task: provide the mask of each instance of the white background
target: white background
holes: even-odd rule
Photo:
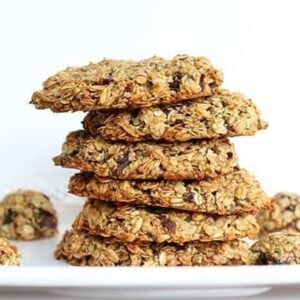
[[[54,114],[49,111],[37,111],[28,103],[34,90],[39,89],[46,78],[57,71],[70,65],[79,65],[99,60],[105,57],[138,59],[151,56],[155,54],[170,57],[178,53],[184,53],[208,56],[216,66],[222,69],[225,75],[225,87],[235,91],[243,92],[257,103],[269,125],[269,129],[252,137],[238,138],[234,139],[242,167],[249,169],[261,182],[266,191],[271,194],[282,190],[300,192],[298,171],[300,167],[299,120],[300,101],[299,92],[300,49],[299,38],[300,20],[299,13],[299,1],[241,1],[215,1],[186,0],[152,1],[111,0],[101,1],[0,1],[0,76],[1,88],[0,133],[1,141],[0,156],[2,167],[0,178],[2,185],[17,182],[25,184],[33,179],[43,180],[58,185],[66,184],[69,171],[54,167],[50,158],[59,153],[64,137],[69,131],[80,128],[83,115],[79,113]]]
[[[13,1],[0,1],[0,76],[1,88],[0,133],[1,141],[0,156],[2,169],[0,176],[2,186],[17,182],[24,185],[33,179],[43,180],[56,185],[66,184],[69,171],[54,167],[50,158],[59,153],[61,145],[67,132],[80,128],[83,115],[79,113],[54,114],[49,111],[37,111],[28,103],[34,90],[39,89],[46,78],[57,71],[70,65],[79,65],[99,60],[104,57],[137,59],[151,56],[155,54],[170,57],[178,53],[184,53],[208,56],[216,66],[222,69],[225,75],[225,87],[235,91],[243,92],[257,103],[270,125],[269,129],[252,137],[234,139],[240,159],[240,164],[258,177],[266,191],[270,194],[283,190],[287,191],[300,192],[298,171],[300,166],[299,121],[300,100],[299,95],[300,46],[299,41],[300,18],[299,13],[299,1],[253,1],[216,1],[185,0],[153,1],[110,0],[102,1]]]
[[[256,102],[269,124],[269,129],[252,137],[234,138],[241,165],[251,171],[261,182],[266,191],[271,195],[282,190],[300,193],[299,178],[300,161],[299,120],[300,101],[299,96],[300,45],[299,40],[300,18],[300,2],[296,0],[272,1],[214,0],[206,1],[194,0],[144,1],[140,0],[72,1],[49,0],[45,1],[0,1],[0,86],[1,90],[0,129],[1,192],[17,186],[34,187],[36,181],[54,188],[64,188],[72,171],[54,167],[51,158],[59,153],[62,142],[69,131],[81,128],[82,113],[55,114],[48,111],[37,111],[28,103],[34,90],[41,88],[42,81],[57,71],[70,65],[79,65],[104,58],[145,58],[155,54],[170,57],[178,53],[208,56],[215,65],[223,70],[225,75],[225,87],[245,94]]]

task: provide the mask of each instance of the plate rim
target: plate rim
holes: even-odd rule
[[[211,267],[138,267],[79,267],[65,265],[67,266],[39,266],[13,267],[9,266],[0,268],[0,287],[97,287],[108,288],[112,287],[143,288],[147,287],[198,288],[206,288],[217,287],[221,288],[244,287],[258,287],[288,285],[300,285],[300,266],[283,265],[275,266],[233,266]]]

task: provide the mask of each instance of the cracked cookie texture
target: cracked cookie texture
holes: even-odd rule
[[[52,237],[57,231],[57,217],[55,209],[49,199],[49,197],[39,192],[30,190],[19,190],[6,196],[0,203],[0,237],[16,240],[33,240]]]
[[[154,142],[132,144],[116,143],[108,143],[98,136],[93,137],[84,131],[76,131],[69,134],[63,146],[62,153],[54,159],[55,164],[67,168],[74,168],[83,171],[92,171],[102,177],[107,177],[123,179],[200,179],[207,177],[214,177],[234,171],[238,167],[237,157],[233,146],[227,138],[212,140],[197,141],[182,143],[152,143]]]
[[[69,67],[48,78],[43,85],[43,89],[34,93],[31,102],[36,108],[41,109],[49,108],[55,112],[100,110],[103,109],[129,109],[141,107],[147,107],[159,104],[170,104],[198,97],[212,94],[214,88],[221,85],[223,81],[223,74],[218,70],[213,67],[209,60],[203,57],[196,57],[185,55],[178,55],[170,60],[155,56],[151,58],[138,61],[126,60],[117,60],[105,59],[97,63],[92,63],[82,67]]]
[[[300,264],[300,234],[295,232],[277,232],[275,233],[267,234],[263,236],[251,247],[251,251],[253,252],[254,256],[255,263],[261,265],[286,264]]]
[[[262,190],[258,181],[245,170],[238,170],[226,175],[221,175],[212,179],[207,179],[200,181],[165,181],[117,180],[104,178],[100,177],[93,173],[78,173],[71,177],[69,185],[69,192],[79,196],[102,200],[152,206],[168,207],[183,210],[203,212],[213,214],[225,215],[247,213],[254,213],[261,209],[270,207],[271,203],[270,199]]]
[[[82,233],[74,231],[67,231],[62,240],[57,247],[55,253],[56,259],[64,259],[73,265],[86,266],[205,266],[238,265],[247,265],[253,263],[253,257],[247,245],[244,241],[239,241],[202,243],[198,241],[183,245],[169,244],[161,244],[145,243],[141,244],[135,243],[126,243],[113,239],[95,237]]]
[[[21,255],[18,250],[16,246],[12,245],[6,238],[1,238],[0,236],[0,265],[11,266],[16,266],[20,265],[21,261]]]
[[[263,210],[258,213],[257,219],[261,229],[261,234],[269,233],[279,231],[293,231],[300,232],[300,196],[296,194],[292,193],[278,193],[272,198],[273,204],[272,208],[267,210]]]
[[[144,108],[139,110],[122,112],[123,111],[115,112],[92,111],[86,117],[83,123],[85,129],[94,135],[99,134],[105,139],[116,141],[121,140],[131,142],[150,140],[181,141],[186,141],[194,139],[216,138],[226,136],[234,137],[232,136],[254,135],[258,130],[267,128],[267,123],[261,119],[259,110],[251,100],[246,98],[242,94],[232,93],[226,90],[220,90],[211,96],[171,106],[163,106]]]
[[[82,231],[92,235],[98,235],[104,237],[114,237],[120,240],[128,242],[152,242],[161,243],[165,242],[181,244],[197,240],[205,242],[214,241],[227,241],[245,237],[256,238],[259,228],[254,215],[249,214],[241,216],[235,215],[225,216],[207,215],[209,214],[186,212],[169,209],[149,207],[142,207],[126,205],[90,200],[85,205],[73,223],[73,228],[78,231]]]

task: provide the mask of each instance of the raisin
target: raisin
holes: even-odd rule
[[[233,157],[233,153],[232,152],[228,152],[227,154],[227,158],[230,159]]]
[[[258,258],[257,263],[259,265],[271,265],[269,264],[280,265],[285,263],[279,260],[277,260],[272,257],[267,253],[260,253]]]
[[[179,92],[180,90],[180,86],[181,82],[182,74],[178,72],[176,72],[173,77],[173,81],[170,83],[169,84],[170,89],[176,92]]]
[[[146,84],[147,89],[151,90],[153,87],[153,83],[152,82],[148,80]]]
[[[112,170],[113,175],[116,176],[120,175],[124,168],[130,164],[130,162],[128,158],[128,154],[124,154],[124,155],[119,156],[116,160],[117,167]]]
[[[164,106],[160,107],[160,108],[167,117],[168,115],[172,109],[172,107]]]
[[[205,75],[203,74],[201,74],[199,82],[200,88],[201,86],[202,91],[205,90],[205,84],[204,79],[205,81]]]
[[[157,240],[156,236],[152,233],[150,232],[146,232],[146,235],[154,242],[158,241]]]
[[[12,223],[14,220],[16,216],[14,212],[10,209],[9,208],[5,216],[3,221],[3,225]]]
[[[129,93],[133,92],[134,86],[133,82],[128,82],[125,87],[124,91],[127,92],[131,92]]]
[[[41,210],[40,209],[38,214],[37,221],[37,222],[40,227],[45,228],[56,228],[57,224],[57,220],[54,215],[51,214],[45,211]]]
[[[105,78],[101,78],[100,83],[102,85],[108,85],[114,81],[112,77],[108,76],[110,77]]]
[[[166,215],[162,215],[159,217],[162,225],[169,233],[175,233],[176,229],[176,223],[170,219],[165,216]]]
[[[193,203],[194,201],[194,194],[190,191],[188,191],[184,193],[183,196],[183,200],[187,202]]]
[[[126,154],[119,156],[116,160],[117,164],[119,169],[122,170],[127,166],[128,166],[130,162],[128,158],[128,154]]]

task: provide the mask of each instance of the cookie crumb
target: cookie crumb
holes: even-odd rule
[[[17,247],[11,244],[10,244],[8,240],[4,238],[0,238],[0,265],[11,266],[16,266],[20,265],[21,261],[21,255],[18,250]]]

